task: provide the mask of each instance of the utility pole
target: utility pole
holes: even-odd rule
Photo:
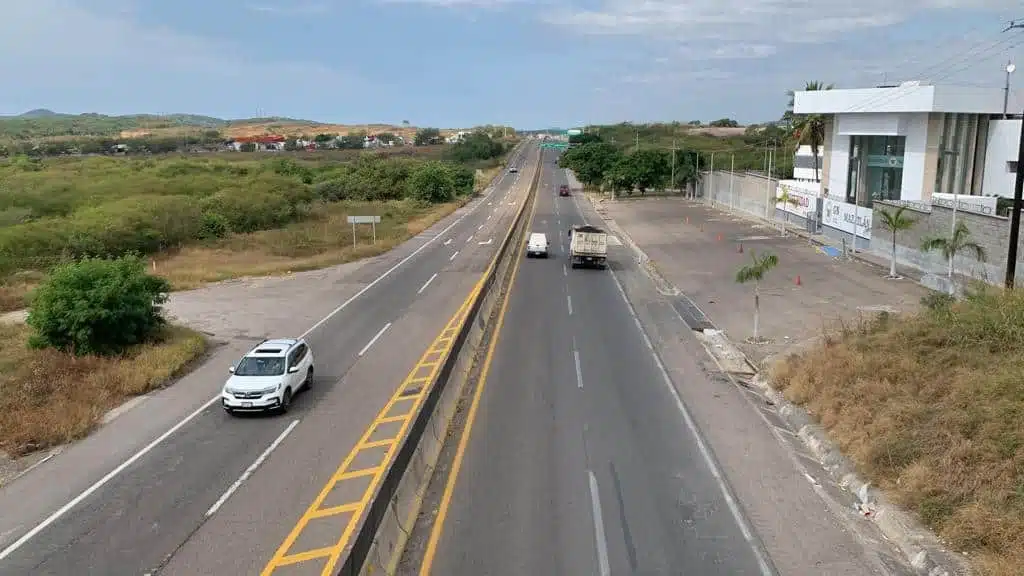
[[[639,131],[640,130],[636,129],[635,134],[635,151],[639,151]]]
[[[670,186],[672,190],[675,190],[675,182],[676,160],[676,141],[677,140],[673,139],[672,147],[671,166],[671,177]]]
[[[1019,237],[1021,212],[1024,207],[1024,116],[1022,114],[1020,139],[1018,146],[1018,153],[1014,195],[1011,216],[1011,223],[1007,256],[1005,280],[1005,287],[1010,290],[1014,287],[1017,252]],[[1014,29],[1024,29],[1024,22],[1012,21],[1004,31],[1005,32]]]

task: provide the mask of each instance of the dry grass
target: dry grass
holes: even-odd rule
[[[773,380],[789,399],[806,407],[865,475],[934,530],[955,550],[968,552],[980,573],[992,576],[1021,575],[1024,565],[1024,290],[1008,294],[987,292],[951,307],[928,310],[910,318],[882,318],[825,338],[822,345],[799,356],[789,357],[774,367]]]
[[[269,276],[322,268],[382,254],[423,231],[464,204],[466,199],[456,202],[425,207],[409,201],[385,203],[338,203],[318,206],[310,218],[282,229],[233,236],[213,245],[189,247],[155,260],[154,272],[168,279],[176,290],[196,288],[206,283],[247,276]],[[357,243],[353,246],[352,227],[346,221],[348,215],[380,215],[383,221],[377,225],[377,243],[373,243],[371,226],[357,225]]]
[[[141,346],[119,358],[77,357],[51,350],[29,350],[25,344],[31,329],[24,325],[0,324],[0,414],[0,450],[14,457],[82,438],[95,428],[106,412],[130,398],[166,385],[206,351],[206,341],[200,334],[184,328],[173,326],[165,329],[158,342]]]

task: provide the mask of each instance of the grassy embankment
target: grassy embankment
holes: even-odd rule
[[[465,202],[469,186],[479,190],[500,170],[495,159],[460,171],[462,192],[431,201],[416,197],[409,180],[429,162],[418,158],[360,155],[356,161],[336,161],[342,154],[322,153],[306,157],[241,154],[195,158],[85,158],[0,162],[0,311],[24,308],[30,291],[46,278],[46,271],[57,262],[86,255],[116,255],[134,251],[150,256],[156,273],[169,279],[177,290],[237,276],[277,274],[332,265],[382,253],[433,224]],[[6,416],[0,425],[0,451],[16,456],[80,438],[95,427],[104,413],[126,399],[167,384],[206,350],[205,340],[197,332],[170,326],[160,340],[117,358],[75,357],[54,351],[29,350],[26,345],[28,327],[0,323],[0,409]],[[354,246],[347,215],[380,215],[376,244],[371,243],[369,226],[361,226]]]
[[[790,400],[807,407],[864,475],[939,534],[953,550],[968,553],[979,573],[990,576],[1020,575],[1024,562],[1024,291],[1008,293],[986,292],[951,307],[939,305],[907,318],[883,318],[827,337],[819,348],[782,360],[773,369],[772,379]]]

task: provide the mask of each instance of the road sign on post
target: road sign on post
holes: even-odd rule
[[[352,225],[353,245],[356,245],[356,224],[371,224],[374,244],[376,243],[376,238],[375,225],[381,222],[381,216],[348,216],[347,221]]]

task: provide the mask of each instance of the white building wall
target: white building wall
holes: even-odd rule
[[[835,129],[829,151],[830,159],[830,168],[828,182],[822,182],[822,192],[823,196],[827,193],[828,198],[840,201],[845,200],[849,167],[850,141],[850,136],[841,134],[839,130]],[[837,125],[841,119],[837,117]]]
[[[923,180],[925,169],[925,159],[927,148],[928,114],[906,114],[902,124],[904,131],[899,135],[906,136],[902,179],[901,200],[923,202],[925,188]]]
[[[1021,120],[992,120],[989,125],[983,180],[982,194],[986,196],[992,195],[996,196],[1009,197],[1013,196],[1016,174],[1008,170],[1007,163],[1011,161],[1016,161],[1019,143],[1021,126]]]

